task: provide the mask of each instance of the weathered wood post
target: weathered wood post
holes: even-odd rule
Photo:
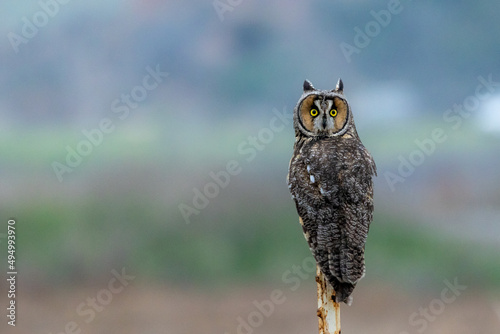
[[[332,286],[328,282],[326,278],[322,273],[318,265],[317,268],[316,275],[318,304],[317,314],[319,322],[319,334],[341,334],[340,319],[340,305],[332,300],[335,293]]]

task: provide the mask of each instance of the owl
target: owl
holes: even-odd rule
[[[343,93],[343,84],[340,78],[334,90],[318,90],[306,79],[303,85],[303,93],[294,110],[295,140],[293,154],[290,162],[287,183],[296,207],[305,237],[316,261],[325,277],[335,290],[335,303],[345,302],[350,305],[352,301],[351,294],[358,281],[365,275],[364,252],[366,239],[373,214],[373,177],[376,173],[376,165],[371,155],[363,145],[357,133],[351,109]]]

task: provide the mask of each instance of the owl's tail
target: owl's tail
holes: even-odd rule
[[[338,303],[343,302],[350,306],[352,303],[353,299],[351,295],[354,289],[355,285],[350,283],[343,283],[339,282],[334,286],[335,294],[335,302]]]

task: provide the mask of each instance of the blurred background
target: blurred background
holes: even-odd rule
[[[367,275],[357,286],[352,307],[341,306],[342,328],[344,333],[498,333],[500,329],[500,173],[500,55],[498,1],[365,1],[303,2],[275,1],[93,1],[32,0],[0,3],[0,191],[1,303],[5,311],[7,282],[6,223],[13,216],[17,222],[17,327],[9,327],[4,314],[0,332],[33,333],[176,333],[316,333],[316,289],[311,257],[286,185],[286,175],[295,137],[290,116],[307,77],[318,89],[333,89],[341,76],[361,139],[377,161],[378,175],[375,181],[375,214],[366,246]]]

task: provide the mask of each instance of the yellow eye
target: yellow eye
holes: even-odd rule
[[[311,116],[316,117],[318,114],[318,110],[314,109],[310,109],[312,110],[310,112]]]
[[[334,117],[337,115],[337,110],[336,109],[332,109],[330,112],[330,114],[333,118]]]

